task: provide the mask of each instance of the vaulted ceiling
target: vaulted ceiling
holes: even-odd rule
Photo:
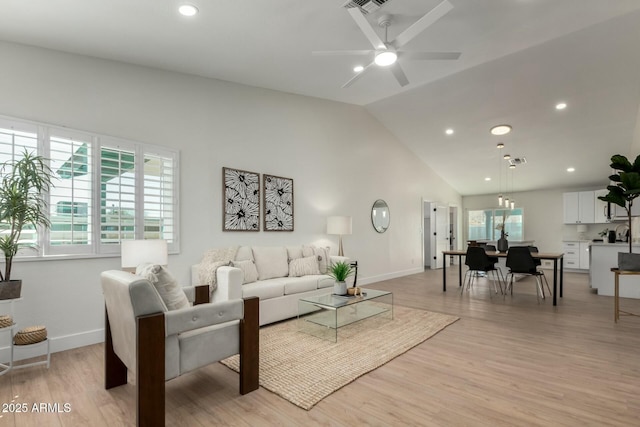
[[[347,88],[340,87],[354,75],[353,66],[370,63],[373,55],[313,56],[311,51],[372,49],[370,43],[344,7],[345,0],[294,1],[290,0],[246,1],[189,0],[200,12],[189,19],[176,13],[180,0],[67,0],[63,2],[46,0],[4,0],[0,6],[0,40],[8,41],[164,69],[364,106],[407,146],[463,195],[497,192],[507,179],[514,190],[597,185],[607,182],[609,156],[618,153],[636,156],[640,143],[638,126],[640,95],[640,0],[449,0],[454,8],[404,46],[405,51],[461,51],[457,61],[422,61],[399,59],[410,84],[401,87],[388,69],[373,68]],[[391,0],[366,17],[382,39],[385,31],[376,24],[381,14],[391,15],[390,41],[436,6],[442,0]],[[506,162],[500,160],[505,152],[528,161],[507,173]],[[514,130],[504,137],[491,136],[490,126],[508,122]],[[560,112],[554,106],[562,100],[568,107]],[[506,144],[503,150],[495,149],[497,142]],[[454,129],[453,135],[445,135],[446,128]]]

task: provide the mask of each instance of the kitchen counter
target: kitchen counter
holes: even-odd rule
[[[624,242],[609,243],[597,242],[592,242],[590,249],[590,286],[597,290],[598,295],[614,296],[614,274],[609,270],[618,266],[618,252],[628,252],[628,243]],[[620,297],[640,299],[640,276],[620,276]],[[640,253],[640,244],[632,244],[633,253]]]

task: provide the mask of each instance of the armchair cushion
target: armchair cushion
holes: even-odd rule
[[[145,278],[154,285],[168,310],[174,310],[189,307],[189,302],[186,295],[175,279],[166,268],[160,265],[146,263],[138,266],[135,274]]]
[[[216,303],[200,304],[186,309],[169,312],[165,314],[165,336],[178,334],[196,329],[224,323],[231,321],[242,319],[243,315],[243,301],[239,299]]]

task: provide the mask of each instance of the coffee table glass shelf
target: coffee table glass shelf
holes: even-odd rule
[[[310,297],[300,299],[298,303],[298,330],[337,343],[338,329],[349,324],[376,316],[393,320],[393,294],[390,292],[370,289],[366,289],[363,296],[342,296],[330,294]]]

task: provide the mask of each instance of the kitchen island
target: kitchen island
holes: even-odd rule
[[[597,290],[598,295],[614,296],[614,274],[610,269],[618,266],[618,252],[628,252],[629,248],[628,243],[620,242],[612,243],[592,242],[590,249],[590,287]],[[620,276],[620,297],[640,299],[640,276]],[[633,244],[633,253],[640,253],[640,244]]]

